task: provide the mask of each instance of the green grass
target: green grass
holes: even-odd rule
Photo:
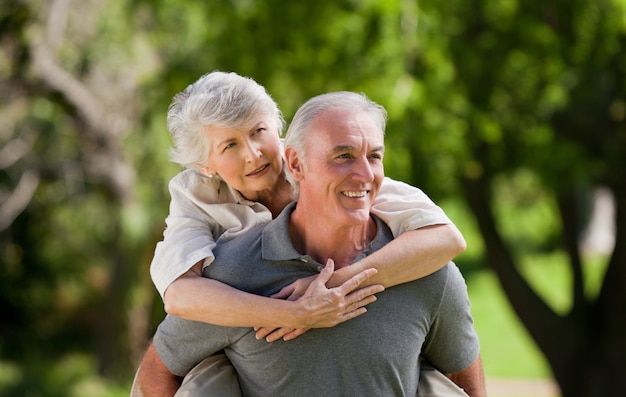
[[[471,271],[466,277],[476,327],[481,343],[481,348],[486,377],[523,378],[551,378],[552,374],[547,362],[513,311],[493,272],[487,269]],[[522,262],[521,272],[535,290],[557,313],[566,313],[571,307],[571,273],[568,268],[565,256],[561,254],[528,255]],[[585,290],[589,296],[593,297],[597,294],[606,265],[606,260],[596,256],[585,261],[584,272],[586,281]],[[459,263],[460,267],[463,272],[463,264]]]
[[[467,280],[473,315],[475,320],[475,327],[479,336],[481,345],[481,355],[486,376],[498,378],[550,378],[551,374],[548,365],[521,323],[517,318],[501,290],[494,274],[487,270],[473,273]]]

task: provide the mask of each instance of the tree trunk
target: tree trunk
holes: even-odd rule
[[[593,397],[626,396],[626,383],[623,378],[625,371],[625,366],[622,354],[624,342],[623,337],[609,337],[608,334],[613,334],[612,329],[617,327],[616,322],[623,321],[618,319],[602,319],[600,315],[593,314],[589,318],[586,327],[585,338],[581,344],[573,347],[574,351],[571,358],[566,357],[570,355],[565,352],[559,357],[547,357],[554,371],[554,375],[562,391],[562,397]],[[583,327],[577,327],[578,332]],[[603,322],[608,324],[601,326]]]
[[[487,259],[490,266],[495,272],[513,308],[545,356],[562,391],[562,397],[626,396],[626,383],[623,378],[626,371],[626,342],[626,268],[624,259],[626,243],[623,230],[626,223],[624,194],[616,193],[617,211],[616,247],[608,268],[602,290],[597,300],[591,303],[581,296],[581,279],[576,280],[573,293],[574,303],[568,316],[558,316],[539,298],[517,270],[513,255],[498,231],[492,213],[489,178],[483,177],[463,180],[465,198],[475,215],[485,243]],[[565,225],[573,225],[571,200],[563,199],[561,203]],[[576,234],[576,230],[568,230],[565,234],[571,233]],[[565,238],[564,242],[571,242],[571,238]],[[569,258],[579,258],[576,254]]]

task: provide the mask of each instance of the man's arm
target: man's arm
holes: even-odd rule
[[[174,396],[182,382],[182,378],[175,375],[169,371],[157,353],[153,343],[150,344],[139,366],[137,377],[137,384],[144,397],[161,397]]]
[[[446,374],[455,384],[464,389],[465,392],[471,397],[486,397],[486,391],[482,363],[479,356],[469,367],[459,372],[450,374]]]

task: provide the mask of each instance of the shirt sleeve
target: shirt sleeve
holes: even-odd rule
[[[470,303],[465,282],[458,267],[451,262],[441,270],[447,270],[447,278],[443,292],[440,299],[440,305],[425,342],[422,353],[429,362],[443,373],[454,373],[464,370],[477,359],[480,351],[479,340],[474,327]]]
[[[452,224],[451,220],[446,216],[443,210],[439,207],[421,190],[408,184],[385,177],[382,184],[379,192],[372,208],[372,213],[381,218],[389,227],[395,237],[409,230],[415,230],[427,226],[439,224]]]

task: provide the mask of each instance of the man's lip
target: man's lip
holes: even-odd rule
[[[262,173],[269,168],[270,165],[268,164],[264,164],[264,165],[254,170],[246,175],[247,176],[255,176]]]

